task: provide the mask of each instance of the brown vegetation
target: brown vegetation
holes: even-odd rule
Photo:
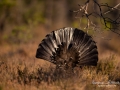
[[[48,89],[53,90],[62,90],[60,89],[67,90],[90,90],[94,89],[99,90],[102,88],[105,90],[109,90],[110,88],[114,89],[119,90],[120,86],[120,85],[104,87],[100,87],[92,82],[108,82],[109,80],[117,82],[118,80],[120,83],[120,64],[119,57],[116,56],[118,55],[109,54],[108,52],[108,56],[100,55],[99,56],[100,58],[97,67],[83,67],[82,69],[78,68],[75,68],[73,72],[71,71],[66,72],[57,70],[55,69],[55,65],[43,60],[39,60],[35,58],[36,50],[39,42],[38,40],[36,41],[32,41],[28,43],[25,44],[25,43],[17,45],[11,44],[12,45],[8,44],[1,45],[0,58],[0,89],[3,90],[8,90],[6,89],[12,90],[16,90],[14,89],[21,90],[29,90],[27,89],[37,90],[41,89],[46,90]]]

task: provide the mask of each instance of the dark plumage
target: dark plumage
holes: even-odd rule
[[[67,28],[58,29],[60,30],[53,31],[45,37],[39,45],[39,46],[36,53],[36,57],[39,58],[46,60],[55,64],[60,67],[65,66],[72,67],[88,65],[96,66],[97,64],[98,58],[98,54],[97,47],[95,42],[92,38],[91,36],[90,36],[86,33],[81,30],[80,30],[76,28],[66,27]]]

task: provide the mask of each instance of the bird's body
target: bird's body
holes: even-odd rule
[[[39,58],[46,60],[55,64],[59,67],[65,67],[63,66],[72,67],[88,65],[96,66],[97,65],[98,57],[98,53],[96,44],[92,38],[91,36],[90,36],[86,33],[81,30],[80,30],[76,28],[66,27],[68,28],[64,28],[54,31],[47,35],[46,36],[39,45],[38,49],[37,50],[36,57]]]

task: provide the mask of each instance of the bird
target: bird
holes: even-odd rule
[[[44,59],[45,60],[50,62],[54,64],[58,67],[60,68],[63,67],[67,68],[69,67],[76,68],[74,67],[89,66],[96,66],[98,61],[98,52],[96,43],[93,39],[92,36],[88,35],[88,33],[84,32],[84,31],[77,28],[69,27],[65,27],[60,29],[50,32],[52,33],[47,34],[46,36],[41,42],[38,46],[36,53],[36,58]]]

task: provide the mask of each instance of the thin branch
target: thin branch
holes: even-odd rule
[[[120,10],[120,9],[116,8],[120,5],[120,3],[115,6],[113,7],[110,7],[112,9],[104,13],[105,14],[106,14],[116,9],[119,10]],[[109,7],[108,5],[106,6]]]
[[[118,9],[118,6],[120,6],[120,3],[113,7],[112,7],[107,4],[99,4],[96,0],[92,0],[93,2],[93,12],[89,13],[88,12],[88,8],[90,0],[87,0],[84,5],[79,5],[80,8],[78,8],[80,9],[72,12],[76,13],[76,17],[79,13],[83,16],[79,17],[78,16],[80,24],[82,19],[84,16],[87,20],[87,24],[85,28],[83,29],[87,29],[87,34],[88,32],[88,31],[90,28],[91,26],[93,29],[94,30],[98,28],[96,24],[92,22],[94,21],[90,20],[89,16],[90,18],[90,16],[99,17],[101,22],[101,24],[103,19],[103,24],[105,27],[106,28],[114,32],[114,33],[118,33],[116,34],[120,35],[119,33],[115,32],[115,28],[112,27],[113,24],[117,26],[118,28],[120,24],[120,20],[118,19],[120,19],[120,15],[114,20],[111,19],[111,18],[103,16],[109,13],[114,10],[119,10],[120,10],[120,9]],[[108,8],[108,10],[107,11],[103,13],[102,8],[103,6]],[[95,11],[94,6],[97,5],[98,9],[99,9],[99,13]],[[109,22],[110,25],[109,26],[107,25]],[[98,16],[95,16],[96,15]]]

